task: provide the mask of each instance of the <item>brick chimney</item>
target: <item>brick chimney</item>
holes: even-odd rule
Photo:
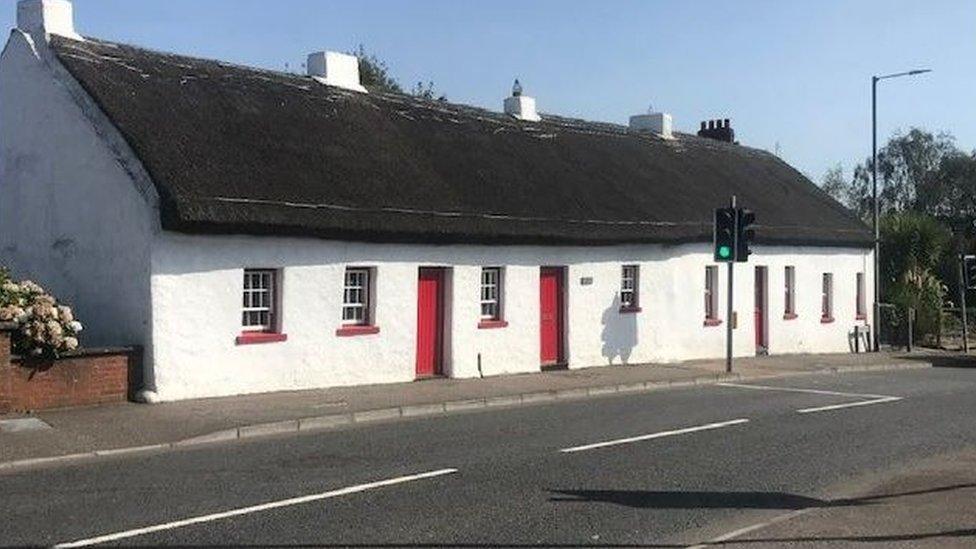
[[[708,138],[730,143],[734,143],[735,135],[730,123],[730,119],[722,119],[710,120],[701,122],[701,127],[697,134],[700,137]]]

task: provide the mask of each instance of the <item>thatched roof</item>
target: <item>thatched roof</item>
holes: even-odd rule
[[[862,223],[789,165],[765,151],[679,133],[673,141],[629,132],[626,127],[544,115],[542,122],[522,122],[505,115],[463,105],[425,101],[404,95],[380,93],[360,94],[326,86],[307,77],[149,51],[135,47],[92,40],[81,42],[56,37],[51,44],[58,58],[117,126],[153,179],[160,195],[163,227],[172,231],[314,236],[335,239],[402,242],[604,244],[634,242],[670,243],[711,240],[711,212],[736,194],[740,204],[755,210],[759,221],[758,240],[765,243],[869,246],[872,236]]]

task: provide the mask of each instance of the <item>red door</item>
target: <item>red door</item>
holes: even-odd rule
[[[443,335],[444,270],[440,268],[420,268],[418,283],[417,332],[416,374],[418,378],[440,375],[442,373]]]
[[[543,267],[540,274],[540,332],[541,336],[540,357],[543,365],[557,364],[562,361],[563,335],[563,277],[561,268]]]

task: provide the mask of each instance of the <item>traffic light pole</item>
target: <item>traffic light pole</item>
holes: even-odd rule
[[[726,328],[726,372],[731,374],[733,362],[733,305],[734,271],[735,257],[733,256],[732,261],[727,261],[728,269],[728,278]],[[738,231],[733,231],[733,252],[738,249],[737,234]],[[734,211],[736,207],[736,198],[734,194],[731,198],[731,207]],[[738,227],[738,213],[736,209],[736,221],[734,226]]]

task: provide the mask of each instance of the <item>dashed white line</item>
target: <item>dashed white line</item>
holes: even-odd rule
[[[749,419],[736,419],[733,420],[667,431],[601,442],[561,449],[560,452],[566,453],[570,453],[636,442],[671,436],[721,428],[729,426],[747,423]]]
[[[200,516],[134,529],[123,531],[80,540],[55,544],[54,548],[84,547],[143,535],[208,522],[280,508],[308,503],[320,500],[362,492],[369,490],[398,484],[456,473],[457,469],[447,468],[438,470],[366,483],[326,492],[277,501]]]
[[[902,400],[902,397],[883,397],[876,399],[843,404],[832,405],[800,409],[796,411],[799,413],[810,413],[835,410],[846,408],[863,406],[886,403]]]

